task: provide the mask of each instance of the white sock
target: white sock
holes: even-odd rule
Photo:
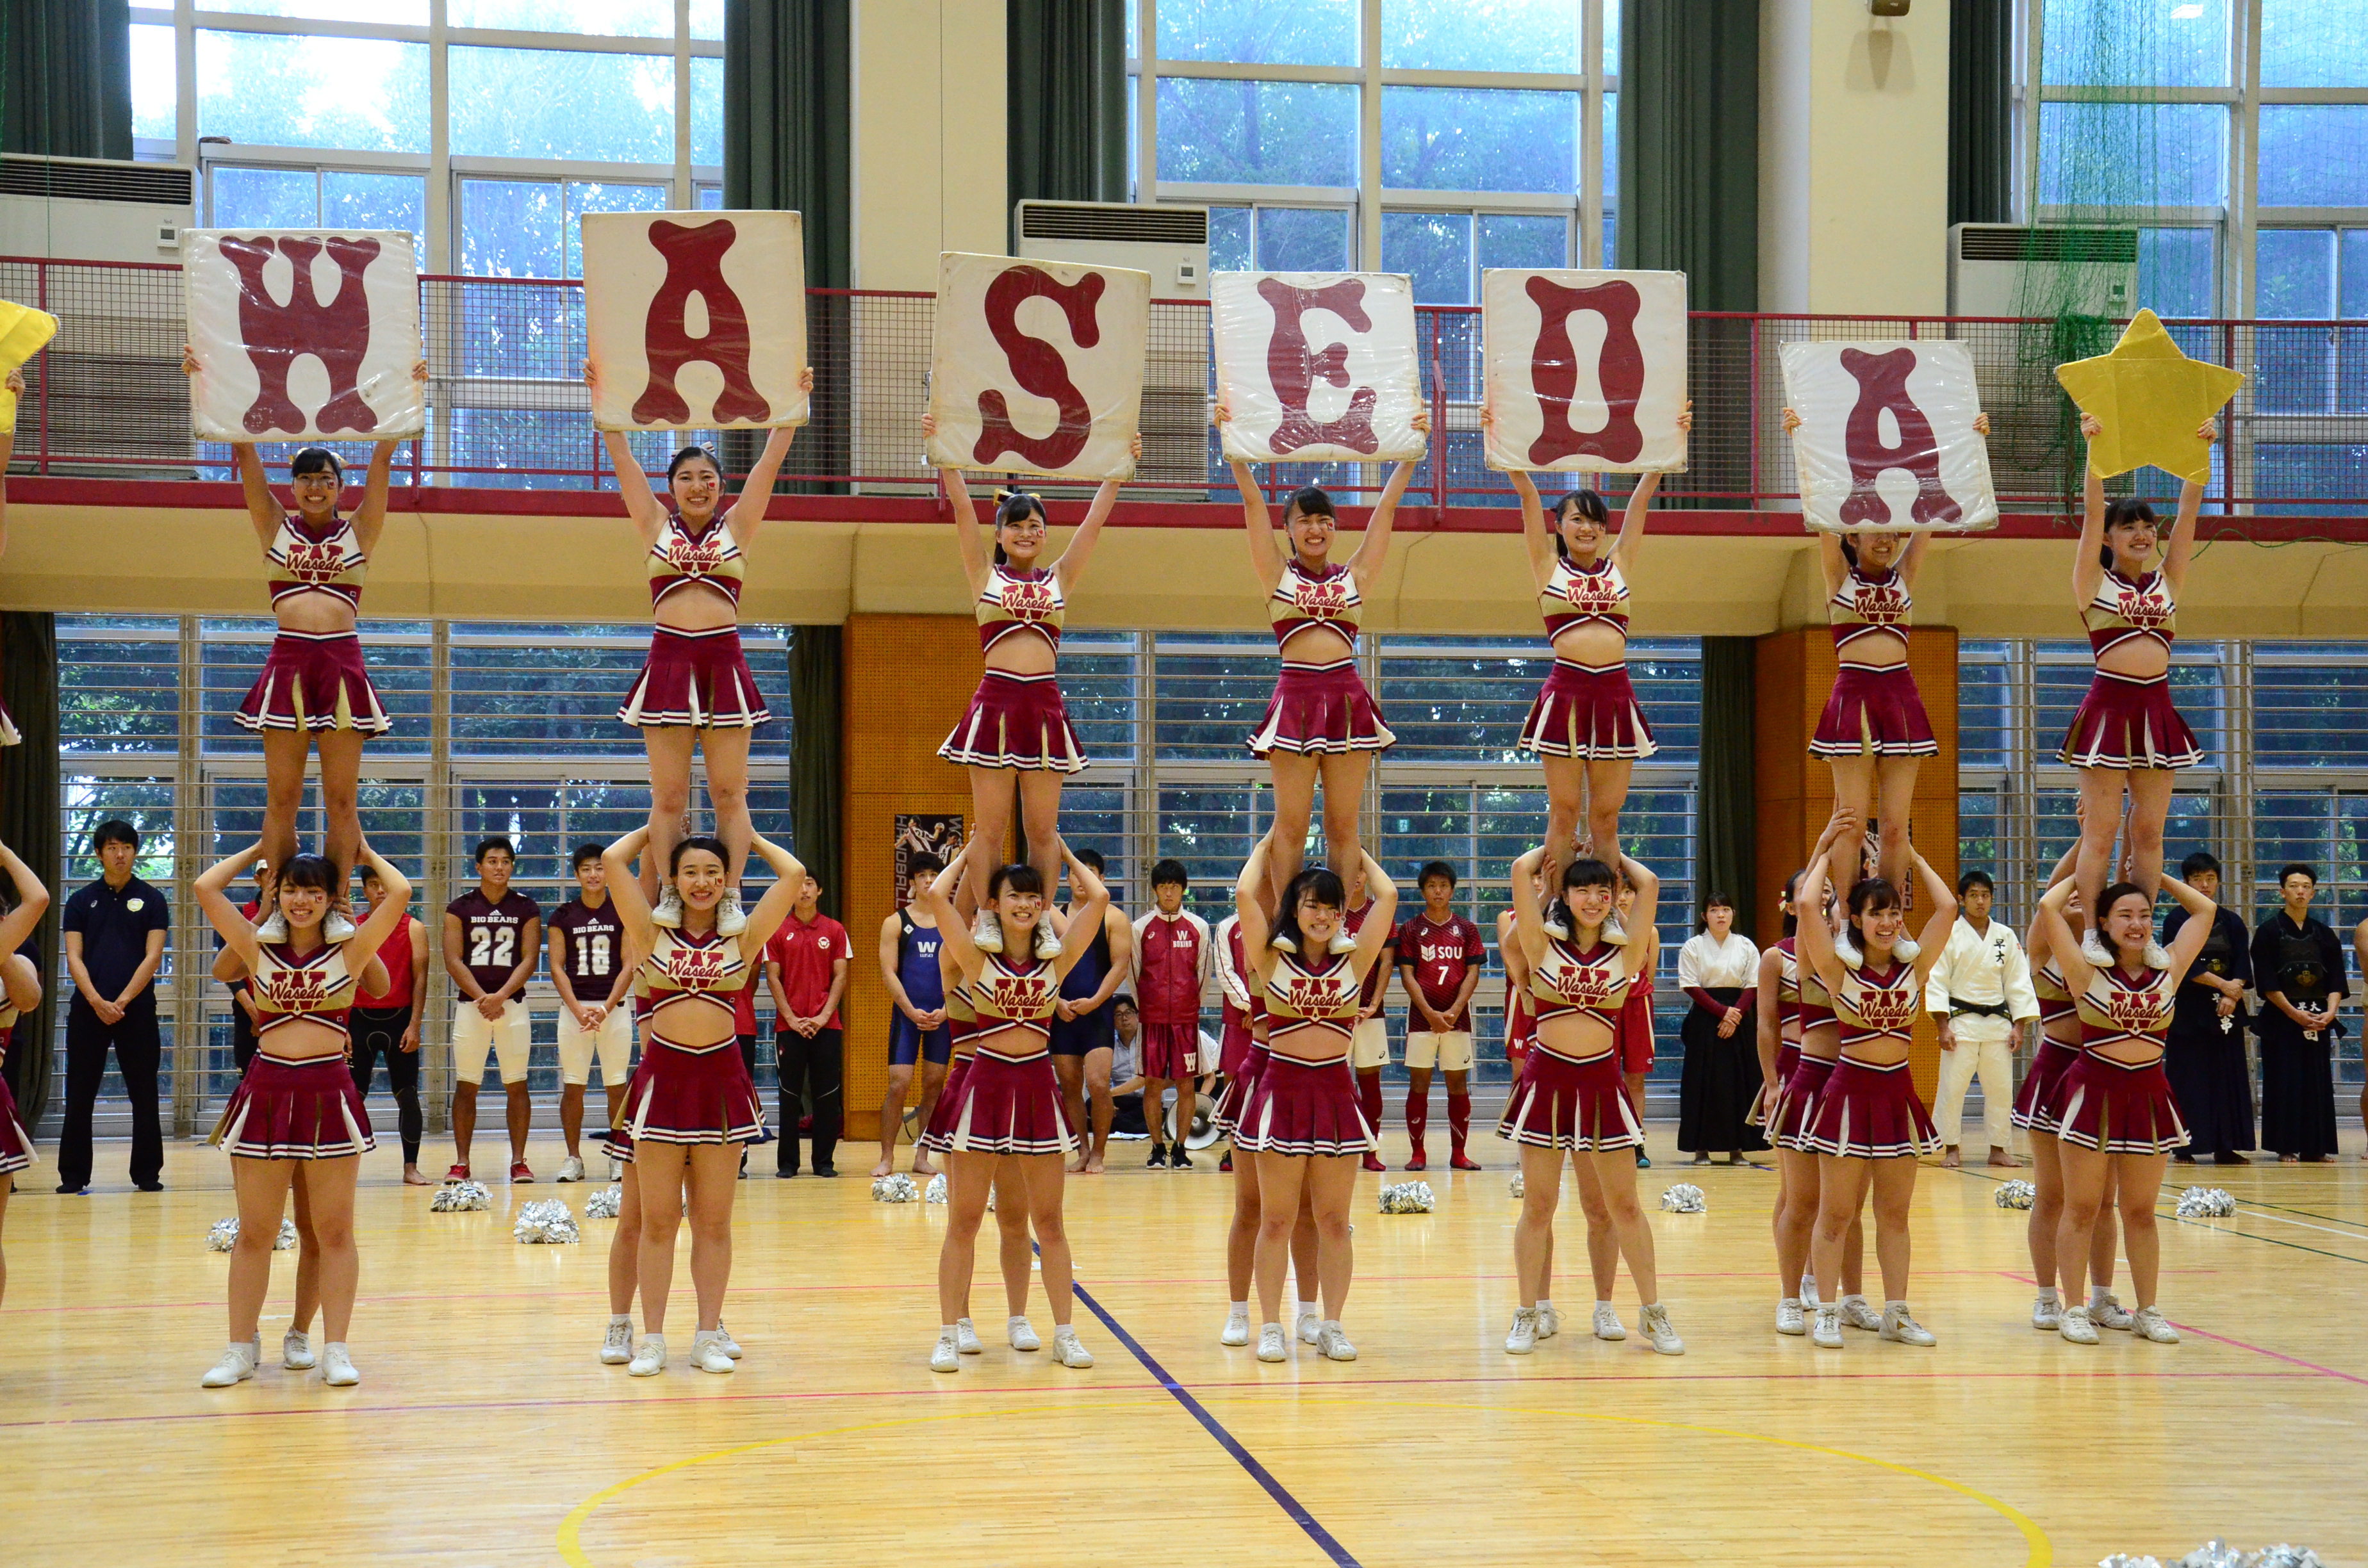
[[[1799,1308],[1802,1304],[1800,1298],[1796,1297],[1787,1297],[1780,1300],[1780,1306],[1786,1307]]]
[[[2091,1286],[2089,1305],[2092,1311],[2103,1306],[2112,1293],[2108,1288],[2100,1286]]]
[[[346,1342],[329,1342],[322,1347],[324,1354],[335,1353],[343,1354],[348,1353]]]
[[[1819,1299],[1816,1282],[1814,1276],[1804,1274],[1800,1283],[1800,1298],[1805,1304],[1814,1306],[1818,1303]]]
[[[1008,1317],[1008,1327],[1017,1327],[1026,1325],[1029,1321],[1024,1314],[1018,1314]]]
[[[1262,1325],[1262,1333],[1270,1332],[1280,1335],[1281,1331],[1281,1324],[1272,1322],[1268,1322]]]
[[[1541,1312],[1550,1312],[1554,1310],[1550,1299],[1541,1296],[1536,1302],[1536,1309]]]
[[[1320,1302],[1314,1301],[1303,1301],[1298,1303],[1298,1311],[1301,1317],[1320,1316]]]
[[[630,1329],[632,1325],[632,1319],[629,1313],[612,1313],[609,1321],[610,1326],[623,1326]]]
[[[1885,1305],[1885,1313],[1896,1312],[1903,1316],[1909,1315],[1908,1303],[1903,1300],[1887,1300]]]
[[[951,1341],[957,1337],[957,1324],[951,1323],[941,1324],[940,1336],[941,1340]]]
[[[1853,1303],[1864,1304],[1866,1299],[1861,1292],[1849,1292],[1841,1297],[1839,1304],[1846,1305]]]
[[[1245,1301],[1237,1301],[1229,1304],[1229,1316],[1246,1321],[1248,1314],[1248,1303]]]
[[[2038,1291],[2039,1300],[2052,1304],[2059,1302],[2060,1299],[2057,1288],[2052,1285],[2041,1287]]]
[[[1341,1329],[1338,1320],[1324,1319],[1321,1326],[1325,1332],[1337,1333]]]
[[[1596,1307],[1599,1312],[1613,1306],[1613,1302],[1607,1299],[1597,1299]]]

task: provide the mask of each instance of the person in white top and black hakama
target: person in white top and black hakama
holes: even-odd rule
[[[1713,1152],[1726,1152],[1729,1165],[1743,1165],[1745,1153],[1767,1149],[1765,1138],[1747,1119],[1762,1086],[1754,1031],[1745,1027],[1756,1012],[1759,951],[1748,938],[1734,931],[1735,908],[1725,893],[1713,892],[1706,898],[1695,935],[1683,945],[1679,957],[1679,985],[1693,1003],[1681,1028],[1685,1052],[1681,1072],[1679,1149],[1694,1153],[1696,1165],[1709,1164]]]

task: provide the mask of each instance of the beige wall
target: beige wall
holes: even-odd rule
[[[1000,255],[1008,251],[1006,57],[1006,14],[1003,0],[855,0],[851,20],[853,283],[866,289],[934,290],[940,251],[958,250]]]
[[[1890,312],[1937,314],[1945,311],[1950,0],[1916,0],[1907,17],[1875,18],[1863,0],[1764,0],[1762,9],[1760,199],[1760,305],[1765,311],[1858,313]]]

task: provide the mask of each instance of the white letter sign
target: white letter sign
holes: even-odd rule
[[[934,466],[1021,472],[1053,477],[1127,480],[1135,471],[1131,444],[1139,428],[1147,341],[1151,275],[1143,271],[944,252],[936,305],[929,404],[936,422],[928,457]]]
[[[1210,280],[1217,386],[1230,416],[1223,427],[1223,449],[1228,460],[1316,461],[1411,460],[1424,456],[1427,442],[1411,424],[1422,403],[1410,278],[1403,275],[1219,272]]]
[[[1687,398],[1687,280],[1682,272],[1486,269],[1482,288],[1486,405],[1493,415],[1485,440],[1486,466],[1500,471],[1675,472],[1687,464],[1687,440],[1677,423]]]
[[[191,378],[192,422],[199,439],[231,441],[395,438],[418,435],[424,426],[424,392],[411,373],[422,356],[417,275],[413,235],[406,232],[188,231],[181,237],[188,335],[200,370]]]
[[[1981,408],[1971,354],[1960,341],[1930,339],[1911,341],[1797,342],[1782,346],[1782,361],[1787,403],[1803,421],[1793,437],[1804,517],[1810,527],[1832,532],[1861,529],[1954,531],[1995,527],[1998,515],[1984,438],[1973,426]]]
[[[597,428],[667,430],[795,426],[808,420],[808,396],[798,384],[806,362],[806,307],[801,214],[791,210],[587,213],[582,223],[588,356],[597,376],[592,413]]]

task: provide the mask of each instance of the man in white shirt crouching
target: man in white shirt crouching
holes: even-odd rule
[[[2013,1103],[2016,1036],[2040,1016],[2026,955],[2011,928],[1990,918],[1995,889],[1988,874],[1972,869],[1958,881],[1960,915],[1927,983],[1926,1006],[1935,1017],[1941,1052],[1935,1118],[1944,1149],[1943,1166],[1961,1166],[1962,1112],[1968,1087],[1978,1074],[1985,1097],[1984,1119],[1991,1166],[2013,1167],[2021,1163],[2012,1153],[2010,1114]]]

